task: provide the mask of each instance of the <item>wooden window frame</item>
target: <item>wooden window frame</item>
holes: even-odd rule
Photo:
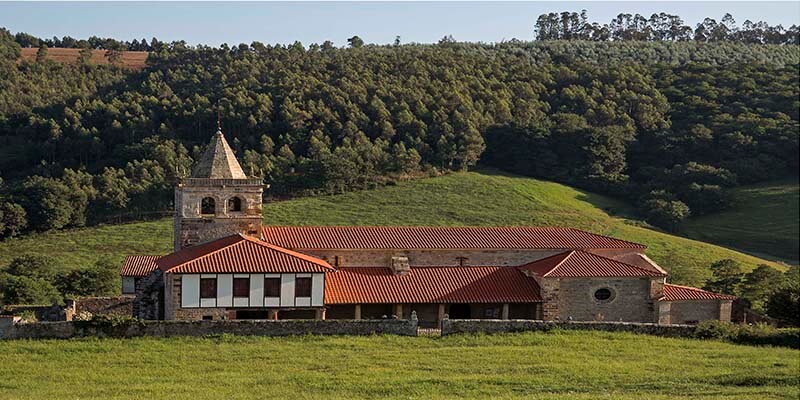
[[[308,298],[312,297],[313,289],[313,281],[312,277],[295,277],[295,298]],[[302,287],[300,284],[301,281],[305,283]],[[306,286],[305,282],[308,282]],[[302,288],[302,293],[300,292]]]
[[[249,298],[250,294],[250,277],[235,277],[234,275],[232,283],[232,293],[234,298],[245,298],[245,297]],[[245,294],[237,293],[237,281],[241,282],[242,281],[246,281],[244,293]]]
[[[279,277],[265,277],[264,280],[264,297],[273,298],[280,298],[281,296],[281,278]],[[267,282],[271,280],[273,280],[277,282],[276,289],[277,287],[277,294],[275,295],[270,295],[270,286]]]
[[[200,299],[216,299],[218,296],[218,282],[217,278],[201,278],[199,283]],[[206,282],[213,281],[213,288],[214,296],[204,296],[204,281]]]

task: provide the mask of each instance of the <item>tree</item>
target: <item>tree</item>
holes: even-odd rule
[[[116,48],[106,50],[105,56],[109,64],[117,66],[121,65],[122,61],[122,55],[123,55],[122,51]]]
[[[12,237],[21,233],[27,226],[27,222],[26,213],[23,207],[18,204],[9,202],[4,202],[0,207],[0,237]]]
[[[772,291],[768,298],[764,307],[768,315],[792,326],[800,326],[800,268],[796,267],[792,267],[784,273],[784,283]]]
[[[58,268],[55,260],[49,257],[45,256],[29,254],[25,254],[12,259],[6,268],[5,272],[14,276],[23,276],[33,278],[42,279],[48,282],[54,281],[58,273]]]
[[[643,207],[643,212],[647,221],[657,226],[664,228],[671,232],[675,232],[679,230],[681,224],[690,214],[690,208],[684,203],[677,200],[670,200],[658,198],[654,198],[644,202]]]
[[[62,297],[56,288],[49,282],[43,279],[24,276],[18,276],[6,275],[0,278],[0,288],[2,288],[3,300],[5,304],[46,305],[61,303]]]
[[[352,48],[359,48],[363,46],[364,45],[364,41],[358,36],[354,36],[352,37],[347,39],[348,45]]]
[[[93,51],[88,46],[86,47],[82,47],[79,52],[78,58],[78,62],[83,65],[87,65],[90,64]]]
[[[94,265],[88,268],[72,270],[58,278],[57,285],[61,293],[65,296],[111,296],[118,292],[119,283],[118,266],[114,263],[107,259],[101,259]]]
[[[762,264],[750,272],[745,275],[741,287],[741,295],[751,303],[751,307],[757,310],[761,310],[773,291],[783,286],[786,278],[783,273],[767,265]]]
[[[741,265],[738,261],[731,259],[724,259],[713,263],[710,267],[712,274],[712,278],[706,282],[704,289],[714,292],[733,295],[738,295],[740,286],[744,276]]]
[[[46,62],[48,53],[48,49],[47,45],[43,44],[42,44],[37,51],[36,56],[36,61],[37,63],[41,63]]]
[[[85,210],[85,204],[74,204],[70,203],[71,194],[68,188],[62,183],[55,179],[38,176],[34,176],[26,179],[22,184],[19,197],[28,216],[30,226],[35,229],[43,231],[62,228],[70,224],[75,209]]]

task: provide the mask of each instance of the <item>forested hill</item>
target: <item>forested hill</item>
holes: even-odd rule
[[[271,195],[334,192],[373,185],[393,179],[464,169],[480,162],[519,173],[568,183],[636,201],[649,221],[673,229],[689,214],[698,215],[727,207],[726,188],[796,174],[798,168],[799,46],[731,43],[613,41],[609,42],[565,41],[511,42],[493,45],[458,43],[447,38],[435,45],[373,46],[352,38],[349,48],[337,48],[329,44],[269,46],[258,43],[221,48],[189,47],[178,41],[151,52],[146,69],[136,71],[79,60],[76,65],[49,62],[44,48],[35,62],[21,62],[15,37],[3,29],[0,36],[0,174],[4,178],[1,231],[7,236],[27,228],[42,230],[81,225],[124,213],[169,209],[173,182],[188,173],[192,162],[215,129],[218,111],[224,130],[248,174],[263,176],[272,186]]]

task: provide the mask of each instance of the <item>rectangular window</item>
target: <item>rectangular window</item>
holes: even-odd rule
[[[217,278],[200,278],[200,298],[217,298]]]
[[[233,278],[233,297],[249,297],[250,287],[250,278]]]
[[[301,278],[296,278],[295,283],[295,297],[311,297],[312,289],[312,278],[308,277]]]
[[[265,297],[280,297],[281,291],[281,278],[265,278],[265,284],[264,289]]]

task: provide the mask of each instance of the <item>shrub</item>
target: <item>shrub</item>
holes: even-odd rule
[[[97,262],[94,266],[84,269],[73,270],[68,272],[59,278],[57,284],[61,293],[67,296],[107,296],[116,294],[118,289],[118,282],[119,278],[117,266],[107,260],[102,260]]]
[[[700,339],[717,339],[739,344],[756,345],[766,345],[796,348],[800,348],[800,329],[779,329],[766,324],[745,325],[735,324],[713,320],[701,322],[697,327],[694,333],[694,337]]]
[[[647,221],[652,224],[673,232],[677,231],[684,220],[690,216],[690,208],[683,202],[676,200],[668,200],[656,198],[645,201],[643,205],[643,212]]]
[[[3,280],[3,299],[5,304],[57,304],[62,302],[62,298],[59,292],[52,284],[45,280],[40,278],[33,278],[25,276],[16,276],[6,275]]]

